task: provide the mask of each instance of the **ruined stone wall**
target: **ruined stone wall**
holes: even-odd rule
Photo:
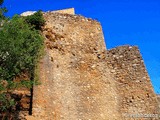
[[[68,14],[74,15],[75,13],[75,12],[74,8],[70,8],[68,9],[59,10],[53,11],[49,11],[46,13],[51,13],[49,14],[55,13]],[[22,16],[27,16],[32,15],[37,12],[35,11],[27,11],[20,14]],[[45,14],[46,12],[42,12]]]
[[[158,108],[157,97],[154,92],[147,72],[142,58],[138,49],[138,47],[126,46],[121,46],[116,48],[112,49],[107,52],[107,62],[108,66],[111,70],[112,75],[113,74],[117,84],[117,88],[119,92],[120,100],[119,99],[120,105],[120,110],[123,116],[123,117],[127,119],[128,115],[149,114],[158,114]],[[155,117],[151,118],[147,118],[147,120],[154,119],[158,119]],[[143,120],[144,119],[140,117],[139,119]]]
[[[105,120],[121,120],[121,114],[119,113],[118,104],[117,93],[115,84],[107,67],[103,57],[100,54],[105,52],[106,50],[101,26],[99,22],[80,16],[76,15],[72,15],[55,13],[45,13],[44,16],[46,20],[46,24],[43,29],[43,33],[45,37],[45,52],[46,52],[44,57],[40,63],[40,79],[41,85],[34,87],[33,106],[33,114],[34,118],[41,120]]]
[[[158,105],[158,111],[160,114],[160,94],[157,95]]]
[[[51,12],[46,12],[44,15],[46,23],[43,29],[43,34],[45,38],[44,45],[45,43],[45,54],[39,65],[39,78],[41,85],[34,87],[33,98],[32,119],[45,120],[132,120],[126,115],[139,114],[157,114],[157,110],[158,104],[156,96],[154,93],[151,83],[139,51],[137,47],[125,46],[118,47],[107,51],[104,41],[102,29],[100,23],[94,20],[83,17],[78,15],[74,15]],[[157,119],[159,118],[147,118],[144,120]],[[32,116],[27,116],[28,120]],[[143,118],[138,118],[139,120],[143,120]]]

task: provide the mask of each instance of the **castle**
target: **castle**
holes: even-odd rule
[[[134,46],[121,46],[107,51],[104,41],[104,38],[101,25],[98,21],[83,17],[74,13],[74,8],[65,10],[49,12],[44,13],[44,16],[46,23],[43,29],[43,34],[45,38],[44,45],[45,43],[45,54],[39,64],[39,80],[41,84],[33,88],[33,97],[32,116],[26,116],[26,119],[31,120],[103,120],[136,120],[134,119],[143,120],[158,120],[158,100],[156,94],[155,94],[138,47]]]

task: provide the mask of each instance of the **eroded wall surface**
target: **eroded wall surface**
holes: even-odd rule
[[[102,29],[100,23],[94,20],[83,17],[81,16],[49,12],[43,14],[46,20],[46,24],[43,29],[43,34],[45,38],[45,54],[39,65],[39,78],[41,85],[34,87],[33,100],[32,119],[45,120],[126,120],[136,119],[128,117],[128,115],[143,113],[144,114],[157,114],[157,99],[154,93],[150,80],[139,51],[137,47],[125,46],[118,47],[111,50],[107,51],[105,46]],[[157,119],[159,118],[145,118],[147,120]],[[143,120],[144,118],[137,118]]]
[[[143,116],[143,119],[142,117],[138,117],[137,119],[146,120],[159,119],[156,117],[158,114],[158,106],[157,97],[154,92],[147,72],[142,58],[139,50],[138,47],[134,46],[135,47],[129,46],[121,46],[116,48],[112,49],[107,52],[107,61],[106,59],[109,68],[111,69],[111,72],[114,76],[115,81],[116,79],[117,90],[118,88],[120,98],[119,102],[120,106],[120,112],[122,113],[123,119],[129,119],[133,118],[130,116],[135,116],[134,120],[136,117],[136,115]],[[149,115],[153,114],[153,117],[147,117],[145,118],[144,114]]]
[[[34,87],[33,108],[33,115],[36,119],[51,120],[116,120],[120,120],[121,114],[119,113],[116,87],[113,79],[108,69],[104,60],[105,57],[100,54],[105,53],[106,49],[105,45],[101,26],[99,22],[81,16],[65,14],[53,13],[46,13],[44,16],[46,20],[46,24],[44,28],[43,33],[45,37],[45,51],[46,53],[40,64],[40,79],[41,85]]]

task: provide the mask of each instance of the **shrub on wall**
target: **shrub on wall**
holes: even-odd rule
[[[31,25],[34,26],[35,29],[40,30],[41,28],[45,23],[45,21],[43,17],[42,18],[43,15],[41,11],[39,11],[37,12],[32,15],[26,16],[25,19],[26,22]]]

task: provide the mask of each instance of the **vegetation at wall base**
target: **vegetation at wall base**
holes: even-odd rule
[[[34,72],[35,74],[36,65],[38,61],[40,51],[42,51],[43,47],[43,38],[40,31],[45,22],[42,15],[41,11],[38,11],[38,12],[34,14],[29,17],[22,17],[18,15],[14,15],[12,19],[6,19],[2,17],[4,16],[0,14],[0,24],[3,20],[3,24],[1,24],[0,29],[0,82],[0,116],[1,118],[1,114],[5,120],[12,118],[11,113],[15,111],[16,105],[16,100],[12,97],[12,93],[11,92],[15,89],[23,87],[30,89],[35,83],[33,76]],[[19,77],[23,74],[25,74],[28,76],[29,80],[24,80]],[[19,81],[19,82],[15,81],[18,77]]]
[[[0,79],[8,80],[12,80],[15,76],[19,75],[21,72],[25,72],[25,71],[29,72],[33,72],[33,70],[39,50],[41,47],[43,43],[43,41],[42,37],[39,32],[39,31],[36,30],[31,26],[26,23],[25,23],[24,19],[16,15],[12,18],[12,19],[3,25],[2,30],[0,30],[0,42],[1,40],[0,49]]]

